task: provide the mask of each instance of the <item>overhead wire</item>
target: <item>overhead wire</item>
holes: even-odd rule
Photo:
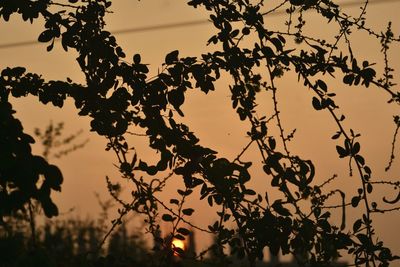
[[[145,26],[122,29],[111,31],[114,35],[137,33],[153,31],[170,29],[186,27],[208,24],[210,20],[195,20],[178,22],[174,23],[160,24]],[[29,46],[39,44],[41,43],[36,40],[27,40],[29,41],[24,41],[8,43],[0,44],[0,49],[15,48],[25,46]],[[400,3],[400,0],[377,0],[373,1],[369,0],[369,5],[384,4],[395,2]],[[341,3],[339,7],[345,7],[358,6],[364,3],[357,1],[350,1],[352,2]],[[278,10],[267,15],[269,16],[277,16],[285,14],[287,10]]]

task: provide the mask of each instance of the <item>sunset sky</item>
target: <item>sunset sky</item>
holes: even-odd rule
[[[63,109],[41,105],[34,97],[12,100],[16,115],[23,123],[25,131],[32,134],[36,127],[43,129],[50,122],[65,122],[65,134],[73,134],[82,128],[83,132],[78,141],[91,140],[84,148],[60,160],[54,159],[49,160],[60,167],[65,177],[61,194],[55,194],[54,198],[62,213],[74,208],[73,216],[97,216],[100,210],[93,192],[98,192],[103,199],[108,199],[105,176],[121,183],[124,188],[124,195],[129,196],[129,182],[118,178],[119,174],[113,164],[117,163],[113,154],[105,151],[106,140],[90,131],[89,119],[78,116],[72,101],[67,102]],[[136,52],[142,55],[142,61],[150,65],[150,71],[156,75],[167,53],[178,48],[181,56],[198,56],[214,48],[206,46],[207,41],[215,31],[210,23],[155,30],[136,30],[144,27],[194,21],[207,20],[207,11],[187,6],[186,1],[166,0],[119,0],[114,2],[111,8],[113,12],[106,16],[107,30],[114,32],[129,29],[133,31],[116,34],[118,44],[125,50],[128,62]],[[348,195],[354,195],[360,184],[357,176],[349,177],[347,160],[339,160],[335,147],[337,143],[329,138],[336,132],[336,126],[327,112],[316,112],[311,105],[312,93],[297,82],[296,75],[287,74],[278,83],[279,106],[286,133],[296,129],[295,139],[289,144],[292,153],[313,161],[317,167],[316,183],[320,183],[335,174],[339,176],[331,186],[344,188]],[[373,87],[348,87],[330,78],[329,88],[338,94],[336,101],[347,118],[345,125],[362,135],[359,140],[362,145],[361,151],[372,168],[376,180],[399,180],[400,162],[400,143],[395,152],[398,157],[390,171],[384,172],[389,158],[394,128],[393,115],[400,114],[398,105],[387,105],[388,95]],[[230,101],[229,78],[223,77],[216,85],[216,91],[206,95],[196,90],[190,91],[183,108],[185,115],[182,119],[200,139],[200,143],[219,152],[220,156],[233,159],[249,141],[246,135],[248,125],[239,121]],[[76,82],[84,83],[84,78],[75,60],[77,53],[64,51],[58,43],[50,54],[46,50],[46,44],[31,45],[0,48],[0,67],[26,66],[28,71],[40,74],[47,80],[70,78]],[[388,21],[393,21],[393,31],[397,37],[400,33],[400,1],[374,0],[367,10],[367,25],[379,32],[386,29]],[[0,22],[0,45],[36,40],[43,28],[43,21],[38,21],[31,25],[14,15],[8,23]],[[390,214],[374,215],[373,219],[376,223],[377,234],[395,253],[400,254],[399,230],[400,217],[398,211]],[[363,33],[355,32],[353,36],[353,50],[358,57],[379,64],[378,71],[383,70],[379,41]],[[306,12],[306,34],[332,40],[337,31],[336,27],[321,23],[318,16]],[[252,172],[254,179],[251,183],[254,187],[267,189],[270,182],[262,173],[261,164],[256,149],[251,149],[243,158],[254,161]],[[217,217],[211,214],[206,203],[199,203],[197,195],[191,197],[191,204],[197,208],[191,220],[206,228],[207,224],[212,223]],[[147,148],[148,140],[144,137],[136,137],[131,140],[140,155],[150,160],[155,154]],[[287,17],[283,14],[265,18],[267,28],[284,30]],[[271,101],[268,93],[259,93],[259,114],[269,116],[271,109]],[[391,64],[396,71],[400,70],[400,46],[396,43],[390,51]],[[179,178],[172,182],[163,195],[167,201],[182,183]],[[390,188],[377,188],[374,196],[394,198],[397,193]],[[197,234],[199,247],[204,247],[210,242],[210,238]],[[343,9],[353,15],[359,13],[359,6],[348,6]],[[276,5],[277,0],[266,1],[265,11]],[[34,146],[35,153],[41,153],[41,146]],[[397,71],[394,82],[400,83]],[[341,0],[337,3],[349,3],[349,0]],[[357,215],[357,211],[352,211],[351,216]],[[340,199],[332,199],[338,203]]]

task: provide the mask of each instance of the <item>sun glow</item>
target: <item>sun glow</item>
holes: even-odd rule
[[[184,250],[185,248],[185,244],[182,240],[176,239],[175,238],[172,242],[172,248],[178,248]]]

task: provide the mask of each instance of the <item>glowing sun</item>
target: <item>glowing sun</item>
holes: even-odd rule
[[[176,239],[175,238],[172,242],[172,248],[178,248],[184,250],[185,248],[185,244],[182,240]]]

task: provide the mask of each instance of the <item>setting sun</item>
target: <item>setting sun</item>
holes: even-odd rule
[[[174,239],[172,242],[172,248],[178,248],[184,250],[185,250],[185,245],[184,241],[178,239]]]

